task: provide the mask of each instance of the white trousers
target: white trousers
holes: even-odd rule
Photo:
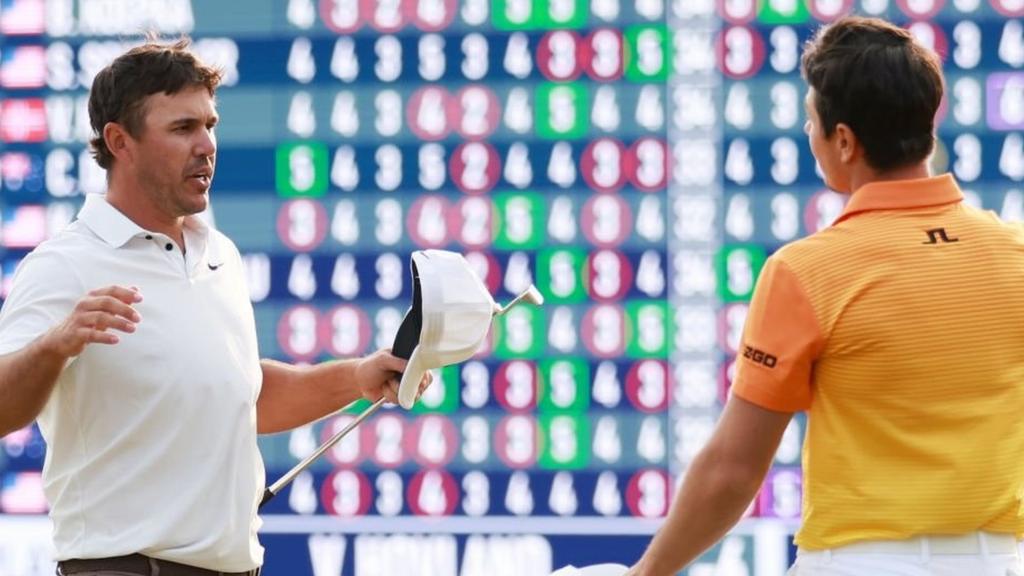
[[[798,550],[798,558],[786,576],[1024,576],[1024,565],[1020,544],[1010,535],[982,533],[971,533],[962,536],[918,537],[905,541],[884,541],[862,542],[827,550],[817,551]]]

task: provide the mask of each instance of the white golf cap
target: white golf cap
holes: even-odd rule
[[[419,385],[426,371],[466,361],[478,351],[485,339],[497,306],[489,292],[461,254],[439,249],[413,252],[410,265],[413,278],[413,305],[406,314],[396,336],[392,351],[395,356],[409,359],[401,380],[398,397],[401,407],[411,409],[419,393]]]

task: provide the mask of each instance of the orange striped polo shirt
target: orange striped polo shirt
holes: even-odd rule
[[[995,214],[967,206],[953,178],[949,174],[933,178],[872,183],[856,190],[842,215],[831,227],[783,247],[768,260],[760,276],[745,325],[733,394],[768,409],[787,412],[808,410],[808,427],[803,453],[803,522],[795,541],[805,549],[825,549],[860,540],[901,539],[921,534],[957,534],[979,530],[1024,536],[1024,227],[1001,222]]]

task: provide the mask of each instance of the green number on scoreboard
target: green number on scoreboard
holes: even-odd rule
[[[539,16],[541,26],[550,29],[576,29],[583,28],[587,21],[587,0],[535,0],[534,10]]]
[[[809,12],[805,2],[801,0],[765,0],[761,4],[757,19],[761,22],[768,24],[798,24],[807,22],[810,18]]]
[[[537,253],[537,264],[536,275],[538,288],[548,301],[552,303],[568,303],[581,302],[587,299],[586,288],[587,272],[586,253],[582,248],[576,247],[542,250]]]
[[[440,413],[447,414],[454,413],[458,407],[459,385],[459,371],[457,366],[448,366],[439,370],[435,370],[433,383],[423,394],[420,399],[412,408],[412,413]]]
[[[583,469],[590,461],[590,425],[586,417],[582,415],[548,414],[538,414],[541,433],[541,448],[538,464],[540,468],[552,470],[563,469]]]
[[[671,340],[669,315],[667,304],[663,302],[639,301],[628,302],[625,306],[630,329],[630,335],[627,339],[626,355],[631,358],[649,358],[666,357],[668,352],[668,344]]]
[[[586,362],[579,358],[544,359],[540,363],[539,403],[538,408],[539,413],[562,413],[585,414],[589,406],[589,387],[590,377],[589,368]]]
[[[663,81],[667,79],[670,61],[670,46],[668,30],[662,26],[630,26],[625,31],[625,76],[627,80],[634,82]]]
[[[325,144],[317,142],[284,143],[276,149],[276,186],[278,194],[283,197],[320,197],[325,194],[328,184],[328,152]]]
[[[762,268],[766,257],[763,247],[755,244],[734,244],[722,248],[716,257],[716,265],[718,277],[717,289],[719,297],[726,302],[749,301],[753,292],[755,284]]]
[[[492,6],[492,23],[496,29],[508,31],[537,29],[542,27],[542,13],[538,9],[538,2],[534,0],[494,0]]]
[[[537,358],[543,353],[545,344],[544,330],[545,318],[541,308],[523,306],[514,308],[504,315],[495,319],[493,326],[495,341],[494,356],[500,359]]]
[[[545,207],[542,197],[537,193],[494,194],[494,204],[497,209],[498,225],[493,247],[499,250],[535,249],[542,245],[544,238]]]
[[[588,130],[589,99],[587,90],[583,85],[575,83],[544,83],[537,88],[536,109],[537,116],[535,124],[538,136],[547,139],[574,139],[584,137]]]

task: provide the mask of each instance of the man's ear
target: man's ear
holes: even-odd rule
[[[103,129],[103,137],[107,147],[115,158],[121,160],[125,160],[130,158],[132,154],[132,144],[134,140],[122,124],[114,122],[108,122]]]
[[[863,149],[857,137],[850,127],[844,123],[837,123],[834,133],[833,139],[840,161],[847,164],[857,159],[863,154]]]

